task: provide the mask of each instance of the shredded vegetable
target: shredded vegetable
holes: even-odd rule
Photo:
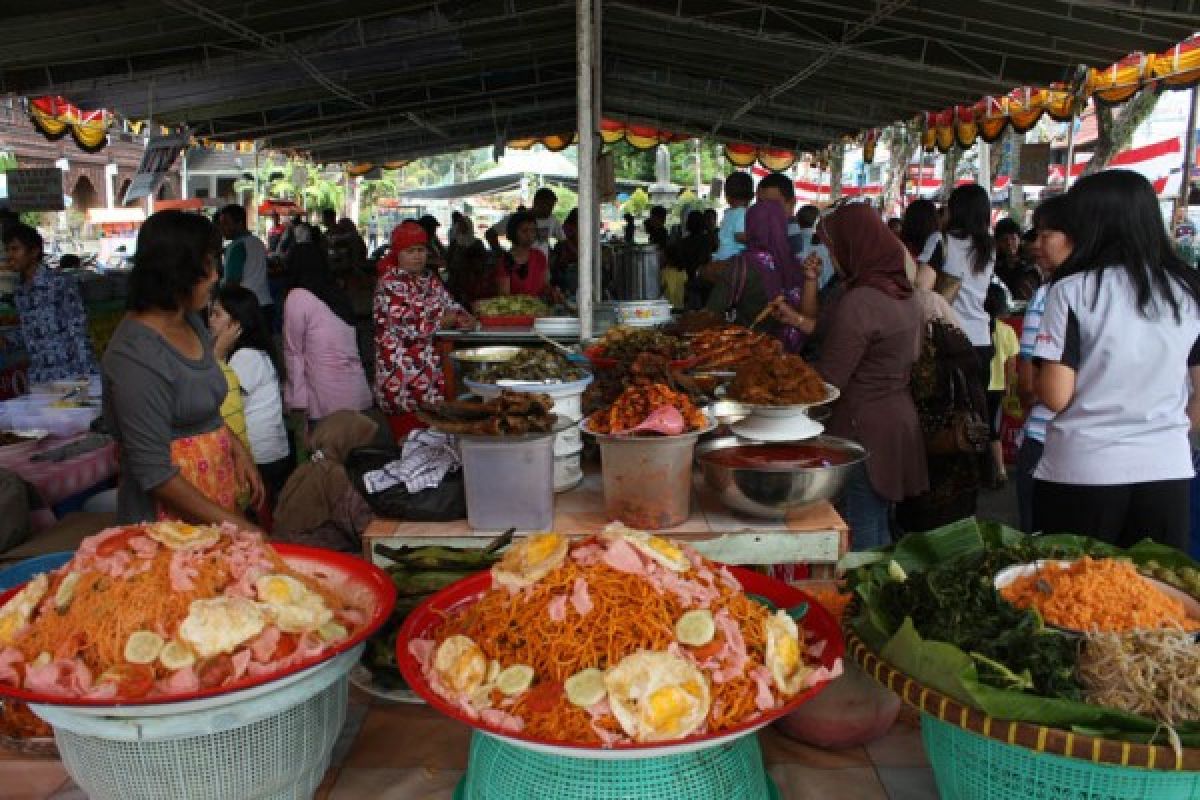
[[[1087,635],[1076,668],[1087,702],[1144,715],[1170,726],[1200,720],[1200,686],[1196,683],[1200,672],[1200,648],[1188,632],[1164,629],[1131,633],[1092,633]]]
[[[1086,556],[1065,567],[1052,564],[1032,574],[1020,577],[999,591],[1005,600],[1020,608],[1035,608],[1048,623],[1077,631],[1119,632],[1173,627],[1191,631],[1200,630],[1200,620],[1189,617],[1181,601],[1167,595],[1139,575],[1131,562],[1113,559],[1094,559]]]

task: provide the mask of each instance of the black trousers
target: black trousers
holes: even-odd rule
[[[1035,530],[1033,513],[1034,499],[1034,484],[1033,473],[1041,459],[1044,449],[1044,443],[1026,435],[1018,452],[1015,470],[1015,483],[1021,531],[1032,534]]]
[[[1044,533],[1072,533],[1092,537],[1123,547],[1128,547],[1145,538],[1152,538],[1159,543],[1187,551],[1190,532],[1190,479],[1181,479],[1105,486],[1063,484],[1039,480],[1034,481],[1033,514],[1033,528]]]

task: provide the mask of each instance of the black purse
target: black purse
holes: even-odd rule
[[[441,522],[466,518],[465,488],[462,469],[457,469],[447,473],[438,486],[410,493],[401,480],[381,490],[372,489],[375,481],[367,481],[365,476],[387,469],[388,465],[400,462],[403,453],[399,447],[360,447],[352,450],[347,457],[345,467],[353,485],[375,513],[385,518],[425,522]]]

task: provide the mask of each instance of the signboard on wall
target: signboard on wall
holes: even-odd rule
[[[153,196],[158,190],[182,148],[186,146],[191,138],[187,131],[164,136],[158,135],[151,136],[147,141],[146,146],[138,171],[131,181],[121,201],[122,206],[134,200]]]
[[[1051,157],[1051,143],[1026,143],[1021,145],[1019,168],[1016,183],[1023,185],[1046,185],[1048,181],[1048,176]]]
[[[0,173],[0,205],[15,211],[42,211],[61,210],[65,209],[63,191],[63,171],[57,167],[16,169]]]

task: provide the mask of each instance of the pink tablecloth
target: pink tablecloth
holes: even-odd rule
[[[33,486],[46,506],[52,507],[67,499],[114,477],[117,470],[117,450],[114,442],[71,459],[59,462],[51,461],[33,461],[32,456],[41,451],[54,449],[73,440],[50,437],[31,449],[8,452],[0,451],[0,467],[14,471]],[[45,520],[36,519],[33,527],[40,528],[45,525]]]

